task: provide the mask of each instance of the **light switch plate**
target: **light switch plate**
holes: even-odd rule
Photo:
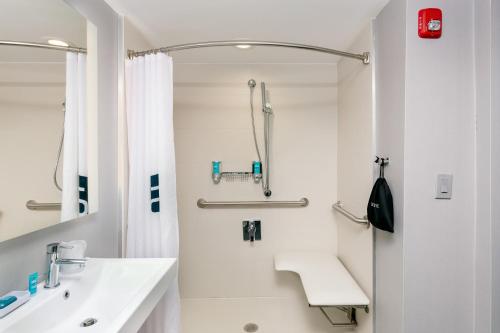
[[[437,178],[436,189],[436,194],[435,198],[438,199],[452,199],[452,195],[453,175],[449,174],[438,174]]]

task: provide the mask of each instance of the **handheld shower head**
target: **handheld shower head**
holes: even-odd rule
[[[264,82],[261,82],[261,90],[262,106],[264,111],[266,106],[267,102],[267,99],[266,87]]]
[[[272,108],[271,104],[269,100],[269,92],[266,88],[265,82],[261,82],[261,90],[262,106],[262,110],[263,112],[268,114],[272,114]]]

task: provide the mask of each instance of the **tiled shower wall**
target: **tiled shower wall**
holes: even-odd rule
[[[289,332],[330,332],[331,328],[318,309],[309,308],[298,277],[293,273],[273,271],[273,257],[275,253],[288,250],[323,250],[337,253],[337,224],[330,205],[337,200],[337,72],[336,64],[175,64],[174,69],[174,114],[180,237],[180,284],[183,301],[183,324],[185,333],[205,331],[234,332],[241,331],[245,322],[256,322],[261,327],[260,332],[276,332],[277,327]],[[285,209],[200,209],[195,204],[200,197],[209,200],[264,200],[261,187],[252,182],[212,184],[211,175],[211,160],[221,160],[223,171],[250,171],[252,161],[257,159],[252,136],[248,82],[251,77],[257,81],[254,99],[258,141],[263,149],[263,122],[259,82],[266,81],[274,111],[272,138],[271,177],[272,200],[296,200],[306,196],[310,201],[309,207]],[[257,218],[262,219],[262,240],[252,245],[242,240],[242,219]],[[231,309],[232,316],[225,315]]]

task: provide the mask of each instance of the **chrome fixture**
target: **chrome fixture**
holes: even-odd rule
[[[262,234],[261,221],[259,220],[246,220],[248,221],[243,221],[243,240],[246,241],[250,241],[250,243],[261,240],[262,238]]]
[[[250,241],[252,244],[254,241],[258,241],[262,239],[262,235],[261,222],[260,220],[246,220],[242,222],[243,232],[243,240],[246,241]]]
[[[379,171],[379,177],[383,178],[384,176],[384,174],[385,166],[389,164],[389,158],[387,157],[382,157],[376,156],[376,161],[375,159],[374,163],[378,164],[380,168]]]
[[[97,323],[99,321],[95,318],[88,318],[86,319],[82,322],[81,322],[80,326],[83,327],[88,327],[93,325]]]
[[[64,129],[65,125],[64,116],[63,117],[62,128],[62,132],[60,138],[57,155],[56,161],[53,173],[53,182],[56,188],[60,191],[62,191],[62,188],[57,179],[57,175],[60,163],[60,159],[62,151],[64,139]],[[26,203],[26,208],[30,210],[61,210],[61,203],[39,203],[34,200],[28,200]],[[63,116],[66,111],[66,106],[64,101],[62,106]]]
[[[331,325],[331,326],[336,327],[354,328],[358,325],[356,317],[356,308],[363,309],[367,313],[369,313],[369,307],[364,305],[358,306],[316,306],[308,305],[311,307],[319,307],[322,313],[327,319]],[[348,322],[337,322],[332,319],[325,309],[326,308],[333,308],[339,310],[343,312],[347,315]]]
[[[175,45],[158,48],[142,51],[138,51],[128,50],[128,57],[131,58],[159,52],[167,53],[175,51],[180,51],[190,49],[213,47],[234,46],[241,45],[258,46],[281,47],[291,48],[312,51],[350,58],[356,59],[361,61],[365,64],[370,64],[370,53],[366,52],[359,54],[351,53],[323,47],[303,44],[283,42],[246,40],[227,40],[225,41],[213,41],[193,43]]]
[[[37,43],[18,41],[14,41],[0,40],[0,46],[13,46],[26,47],[37,48],[57,50],[61,51],[81,53],[85,53],[87,52],[85,48],[76,47],[70,46],[61,46],[49,44]]]
[[[269,182],[270,166],[269,168],[270,142],[270,130],[271,132],[270,118],[273,114],[272,108],[269,101],[268,92],[265,87],[265,83],[261,82],[262,96],[262,108],[264,115],[264,140],[265,150],[264,148],[265,167],[263,164],[256,133],[253,98],[256,85],[256,81],[254,79],[250,79],[247,83],[250,89],[250,100],[251,120],[253,136],[255,148],[257,154],[258,160],[252,162],[252,172],[244,171],[222,171],[222,162],[217,160],[212,161],[212,179],[215,184],[219,184],[224,179],[225,181],[232,182],[238,181],[243,182],[247,181],[252,178],[256,184],[261,182],[264,195],[267,197],[271,196],[271,192]],[[265,172],[265,177],[263,177],[263,166]]]
[[[251,172],[231,171],[229,172],[221,172],[220,175],[221,178],[229,182],[237,182],[237,181],[241,182],[245,182],[249,180],[252,176]]]
[[[256,230],[255,221],[248,221],[248,233],[250,242],[254,242],[256,233]]]
[[[222,171],[222,161],[212,161],[212,179],[215,184],[219,184],[223,179],[228,182],[234,182],[238,181],[243,182],[247,181],[252,177],[257,184],[260,181],[261,175],[260,171],[261,165],[260,161],[258,166],[255,165],[255,160],[252,165],[252,172],[244,171]]]
[[[77,265],[81,267],[85,266],[86,259],[82,258],[78,259],[63,259],[59,258],[59,248],[73,248],[73,246],[65,244],[61,242],[55,242],[47,245],[47,279],[46,277],[44,288],[53,288],[58,287],[60,283],[59,278],[60,264],[68,265],[66,264]]]
[[[26,202],[26,208],[30,210],[60,210],[61,208],[61,203],[40,203],[34,200],[30,200]]]
[[[364,225],[368,228],[370,227],[370,223],[365,214],[365,216],[361,218],[356,216],[350,212],[343,208],[341,201],[337,201],[333,206],[334,211],[335,210],[346,217],[353,222]]]
[[[247,82],[250,89],[250,105],[252,129],[254,143],[260,166],[263,167],[265,173],[263,178],[261,173],[254,177],[254,180],[257,184],[262,178],[262,186],[263,192],[266,197],[270,197],[272,193],[270,189],[270,157],[269,159],[270,151],[270,147],[271,117],[273,113],[272,107],[269,101],[269,92],[266,88],[265,83],[261,82],[262,109],[264,116],[264,164],[262,161],[262,157],[257,139],[255,122],[253,96],[254,98],[254,89],[256,85],[255,79],[251,79]]]
[[[60,139],[57,156],[53,174],[53,181],[56,188],[60,191],[62,191],[62,187],[59,184],[57,178],[57,174],[60,162],[60,159],[62,151],[64,141],[65,121],[66,106],[66,102],[63,102],[62,105],[63,117],[62,126],[62,130],[61,134]]]
[[[379,165],[384,166],[389,164],[389,157],[382,157],[376,156],[376,160],[373,162],[379,164]]]
[[[258,161],[254,161],[252,168],[254,178],[254,182],[257,183],[262,180],[262,160],[258,143],[257,139],[255,123],[254,108],[253,100],[254,94],[254,89],[256,86],[256,82],[253,78],[248,81],[248,85],[250,89],[250,102],[251,120],[254,143],[258,159]],[[258,173],[256,169],[255,170],[256,165],[255,163],[259,163],[258,168]],[[263,188],[264,190],[264,181],[262,183]]]
[[[270,156],[270,136],[271,126],[270,124],[271,120],[270,118],[273,114],[273,110],[271,105],[269,101],[269,91],[267,90],[264,82],[261,82],[262,110],[264,114],[264,142],[265,164],[265,169],[264,190],[264,194],[266,197],[270,197],[272,193],[270,189]]]
[[[306,198],[302,198],[297,201],[207,201],[203,199],[199,199],[197,202],[197,206],[200,208],[294,208],[307,207],[310,201]]]

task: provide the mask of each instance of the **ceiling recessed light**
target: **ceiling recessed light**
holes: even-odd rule
[[[242,49],[248,49],[252,47],[252,45],[246,44],[240,44],[236,45],[237,48]]]
[[[64,47],[68,47],[69,45],[68,43],[62,40],[54,39],[50,39],[46,42],[51,45]]]

